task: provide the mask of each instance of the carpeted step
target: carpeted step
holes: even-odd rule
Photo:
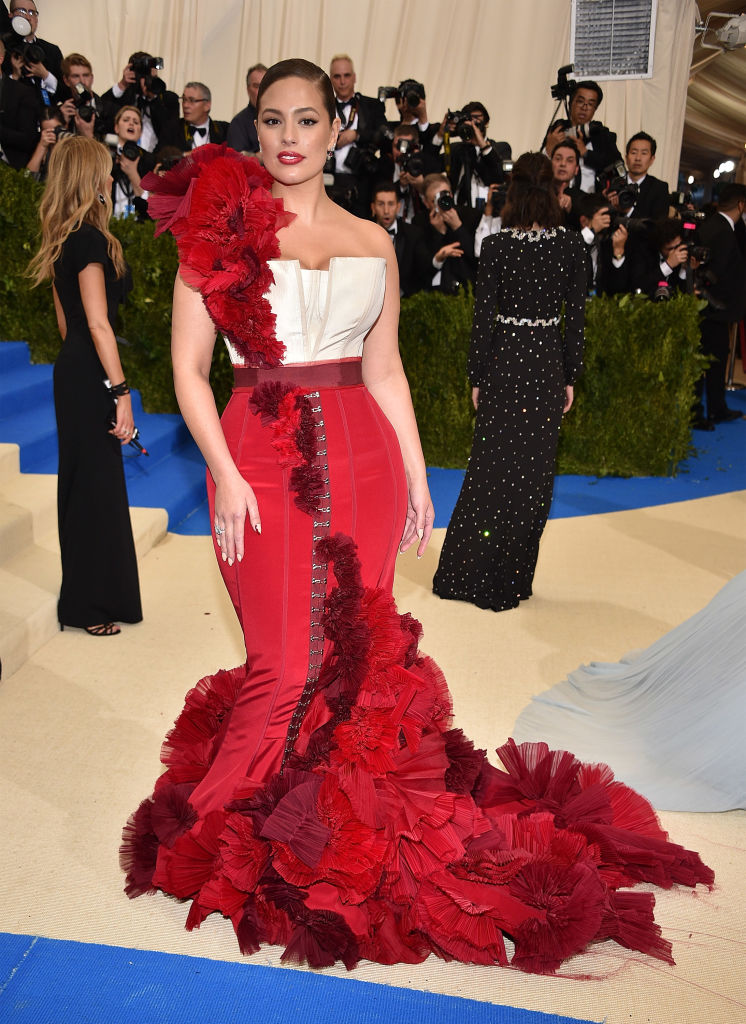
[[[22,366],[26,366],[30,364],[30,353],[29,346],[24,341],[0,341],[0,375]]]
[[[14,475],[8,474],[0,483],[0,562],[4,563],[54,530],[57,522],[56,490],[56,476],[18,473]]]
[[[8,371],[0,367],[0,417],[4,419],[24,410],[38,409],[42,404],[53,402],[53,385],[52,381],[53,367],[49,365],[28,365],[17,367]]]

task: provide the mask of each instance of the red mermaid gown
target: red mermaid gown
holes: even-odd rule
[[[507,744],[497,751],[505,770],[496,769],[451,722],[451,703],[442,673],[418,648],[422,628],[409,614],[398,614],[391,595],[395,560],[406,508],[406,484],[396,434],[361,382],[359,352],[384,298],[385,261],[337,257],[326,271],[306,271],[295,261],[280,261],[275,232],[288,220],[257,163],[210,145],[162,179],[150,178],[151,211],[177,238],[185,279],[199,288],[216,325],[226,336],[236,368],[236,388],[222,420],[231,454],[258,496],[262,535],[247,530],[243,563],[219,564],[246,638],[247,664],[203,679],[187,694],[185,707],[162,747],[166,770],[125,827],[121,857],[130,897],[157,889],[191,903],[186,923],[190,930],[216,910],[232,920],[242,952],[253,953],[262,943],[285,944],[285,957],[320,967],[339,961],[420,962],[432,952],[447,959],[548,973],[595,941],[610,939],[671,963],[671,948],[653,919],[653,895],[625,890],[638,882],[712,884],[713,874],[695,854],[669,842],[649,804],[601,766],[589,766],[543,744]]]

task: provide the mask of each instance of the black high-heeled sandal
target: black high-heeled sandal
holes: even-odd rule
[[[112,636],[121,634],[121,628],[112,622],[95,625],[90,627],[70,627],[73,628],[81,628],[90,635],[95,636]],[[66,625],[60,622],[60,630],[64,631]]]

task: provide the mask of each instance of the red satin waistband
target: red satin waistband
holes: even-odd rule
[[[234,366],[234,389],[252,388],[266,381],[278,381],[288,383],[311,390],[328,387],[335,388],[357,386],[362,384],[361,358],[353,358],[337,361],[322,361],[306,363],[297,363],[275,367],[244,367]]]

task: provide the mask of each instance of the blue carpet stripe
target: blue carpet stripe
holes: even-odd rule
[[[235,1024],[287,1024],[465,1024],[588,1024],[592,1022],[516,1008],[320,974],[101,945],[0,933],[0,1019],[7,1024],[60,1024],[64,1022],[98,1024]],[[493,970],[497,989],[500,969],[474,968],[470,970]]]
[[[674,478],[599,478],[583,476],[557,476],[550,518],[563,518],[654,506],[746,489],[746,419],[720,425],[713,433],[693,432],[694,453],[682,466]],[[169,514],[169,530],[179,534],[208,535],[211,529],[206,499],[204,461],[178,415],[144,414],[139,395],[133,391],[133,409],[150,457],[125,458],[125,471],[131,506],[165,507]],[[0,441],[16,443],[21,446],[21,469],[25,472],[55,473],[57,468],[56,431],[52,396],[51,367],[30,364],[28,347],[22,342],[0,342]],[[450,520],[463,479],[463,471],[432,468],[427,471],[436,511],[436,527],[446,527]],[[729,406],[746,414],[746,389],[728,393]]]

